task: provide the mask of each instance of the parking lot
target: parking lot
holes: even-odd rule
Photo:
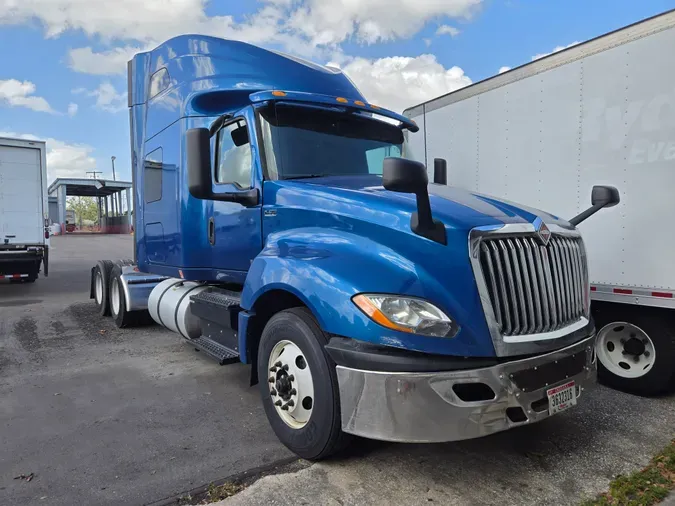
[[[241,471],[272,463],[290,455],[274,436],[259,404],[257,390],[249,387],[248,368],[242,365],[222,367],[201,355],[175,335],[156,326],[129,330],[118,330],[109,318],[100,319],[89,297],[89,271],[97,258],[127,258],[133,255],[131,236],[60,236],[52,239],[53,251],[49,278],[40,277],[33,285],[0,285],[0,488],[3,504],[142,504],[159,500]],[[32,481],[14,480],[15,476],[34,474]]]
[[[89,297],[89,270],[97,258],[130,258],[133,239],[129,236],[80,236],[53,237],[50,276],[30,285],[0,284],[0,492],[5,504],[147,504],[182,495],[188,490],[244,472],[289,461],[290,453],[276,440],[260,406],[257,389],[249,387],[248,367],[241,365],[220,366],[196,352],[176,335],[157,327],[119,330],[107,319],[100,319]],[[584,394],[577,408],[532,426],[481,439],[436,445],[401,445],[359,440],[342,458],[311,466],[298,464],[287,473],[267,476],[228,501],[237,504],[534,504],[574,504],[603,490],[614,475],[639,469],[675,435],[675,398],[643,399],[599,387]],[[13,478],[34,473],[32,481]]]

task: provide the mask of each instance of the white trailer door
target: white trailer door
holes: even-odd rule
[[[40,150],[35,148],[4,146],[0,145],[0,243],[4,243],[7,238],[11,244],[44,244],[44,229],[42,215],[43,194],[42,173]]]

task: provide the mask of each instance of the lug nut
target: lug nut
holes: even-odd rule
[[[287,411],[288,411],[288,404],[281,406],[281,409]]]
[[[273,388],[270,392],[272,396],[276,396],[277,394],[277,393],[276,389]]]
[[[276,367],[281,367],[282,365],[281,361],[277,361],[274,365]]]
[[[292,374],[288,376],[289,381],[291,381],[291,382],[295,380],[295,378],[293,374]]]
[[[290,395],[294,395],[298,393],[297,392],[295,388],[293,388],[292,390],[291,388]]]
[[[281,400],[277,400],[274,404],[276,406],[280,406],[282,405],[282,401]]]
[[[276,367],[273,367],[268,370],[271,372],[276,372],[277,367],[276,369]]]
[[[649,351],[645,351],[644,354],[645,357],[649,357],[650,356],[650,352]]]
[[[620,341],[621,344],[625,344],[626,342],[627,341],[623,338],[621,338]]]
[[[268,381],[269,383],[273,383],[275,382],[275,378],[274,377],[270,377],[269,379],[268,377]]]
[[[282,367],[283,370],[287,371],[289,370],[289,366],[286,364],[285,363]]]
[[[642,340],[642,343],[645,345],[647,345],[649,342],[650,341],[646,338]]]
[[[286,405],[287,408],[289,406],[292,407],[294,406],[294,402],[293,400],[289,400]]]

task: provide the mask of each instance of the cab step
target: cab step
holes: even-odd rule
[[[239,361],[239,353],[205,336],[190,340],[190,342],[194,345],[196,350],[201,351],[205,353],[218,361],[220,365],[234,363]]]
[[[238,327],[238,315],[241,310],[239,293],[212,287],[190,298],[190,309],[192,314],[200,319],[201,337],[189,341],[198,349],[203,351],[217,360],[222,365],[239,361],[238,337],[237,333]]]

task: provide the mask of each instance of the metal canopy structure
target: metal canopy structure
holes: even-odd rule
[[[58,178],[48,187],[48,194],[53,195],[57,192],[59,187],[65,186],[66,196],[73,196],[104,197],[133,187],[131,182],[83,178]]]
[[[70,196],[85,197],[93,197],[97,199],[98,207],[99,221],[102,233],[128,233],[131,229],[131,182],[83,178],[58,178],[49,186],[48,191],[49,196],[57,198],[58,216],[58,221],[64,233],[66,229],[66,197]],[[125,194],[126,208],[123,212],[123,202],[122,195],[123,191]]]

